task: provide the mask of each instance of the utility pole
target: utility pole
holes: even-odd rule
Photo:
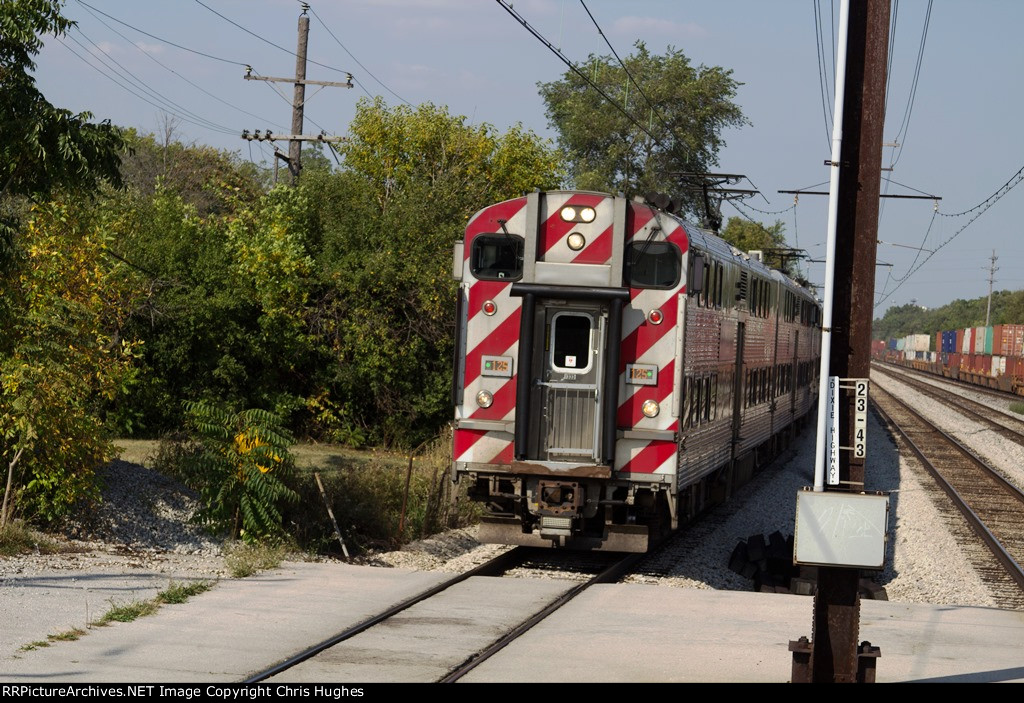
[[[870,347],[875,278],[886,73],[891,0],[844,0],[840,26],[847,25],[839,52],[845,54],[842,88],[837,97],[839,127],[833,135],[833,154],[827,163],[836,182],[834,204],[830,204],[829,266],[826,271],[826,307],[823,326],[821,395],[824,399],[830,376],[842,379],[868,379],[870,371]],[[821,682],[857,682],[862,672],[860,659],[877,656],[877,651],[859,652],[858,643],[860,611],[859,570],[834,559],[819,568],[813,607],[812,639],[808,653],[806,640],[791,643],[794,659],[794,680]],[[849,451],[838,451],[834,462],[837,484],[824,492],[818,480],[823,456],[818,456],[815,471],[815,495],[843,498],[842,493],[862,494],[864,487],[864,459]],[[837,404],[839,422],[834,447],[853,448],[858,423],[854,394],[849,394]],[[819,407],[818,454],[830,454],[824,441],[826,412],[824,403]],[[866,422],[866,397],[858,399],[865,405],[861,421]]]
[[[270,82],[294,83],[294,92],[292,110],[291,135],[277,135],[268,130],[263,134],[258,130],[251,134],[248,129],[243,131],[242,138],[251,141],[289,141],[288,156],[275,149],[275,183],[276,181],[276,158],[285,161],[289,168],[291,185],[297,185],[301,167],[301,147],[303,141],[316,141],[328,143],[344,141],[344,137],[329,137],[322,133],[318,135],[303,135],[304,119],[305,89],[306,84],[335,87],[353,88],[352,77],[350,73],[347,82],[338,82],[306,80],[307,51],[309,29],[308,4],[303,3],[303,9],[298,22],[298,33],[295,78],[287,78],[268,76],[253,76],[251,67],[247,67],[245,80],[262,80]]]
[[[998,258],[996,255],[995,250],[993,250],[991,260],[989,282],[989,288],[985,327],[990,326],[990,321],[991,305],[994,279],[994,275],[998,268],[994,265]]]

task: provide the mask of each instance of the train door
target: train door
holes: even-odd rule
[[[534,423],[533,440],[530,444],[530,458],[543,461],[601,464],[602,460],[602,439],[600,407],[607,317],[601,305],[545,305],[536,317],[538,328],[535,335],[533,390]]]
[[[744,367],[743,361],[744,353],[745,322],[738,322],[736,336],[736,354],[734,376],[732,427],[732,442],[735,457],[735,450],[741,439],[740,432],[742,424],[742,414],[745,388]]]

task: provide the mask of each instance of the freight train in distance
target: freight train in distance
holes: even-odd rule
[[[453,270],[459,285],[453,389],[455,411],[452,480],[468,483],[468,495],[486,506],[479,534],[481,542],[640,552],[710,504],[723,499],[789,441],[816,402],[820,335],[820,304],[807,289],[721,239],[648,202],[593,192],[538,192],[488,206],[470,218],[463,241],[455,244]]]

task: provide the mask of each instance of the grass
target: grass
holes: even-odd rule
[[[286,546],[279,544],[256,543],[252,544],[240,542],[231,545],[225,549],[225,563],[231,575],[236,578],[244,578],[268,569],[277,568],[289,552]]]
[[[1024,414],[1024,402],[1014,402],[1009,405],[1009,409],[1013,412],[1020,414]]]
[[[20,521],[14,521],[0,530],[0,556],[6,557],[35,552],[46,554],[55,554],[61,552],[60,545],[54,540],[28,527]]]
[[[197,581],[189,583],[177,583],[172,581],[166,589],[158,594],[156,599],[161,604],[180,604],[185,602],[191,597],[206,591],[213,587],[213,582],[207,581]]]
[[[166,589],[157,594],[154,598],[147,600],[139,600],[114,605],[100,618],[89,623],[87,627],[105,627],[114,622],[131,622],[138,618],[153,614],[163,605],[184,603],[192,596],[209,590],[214,584],[209,581],[198,581],[187,583],[180,583],[171,581]],[[20,651],[28,651],[51,646],[52,643],[62,641],[75,641],[88,633],[80,628],[73,628],[65,632],[48,635],[46,640],[35,641],[20,647]]]

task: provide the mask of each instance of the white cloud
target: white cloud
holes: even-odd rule
[[[165,48],[162,44],[148,44],[140,41],[135,43],[135,46],[147,53],[152,54],[159,54],[164,52]]]

